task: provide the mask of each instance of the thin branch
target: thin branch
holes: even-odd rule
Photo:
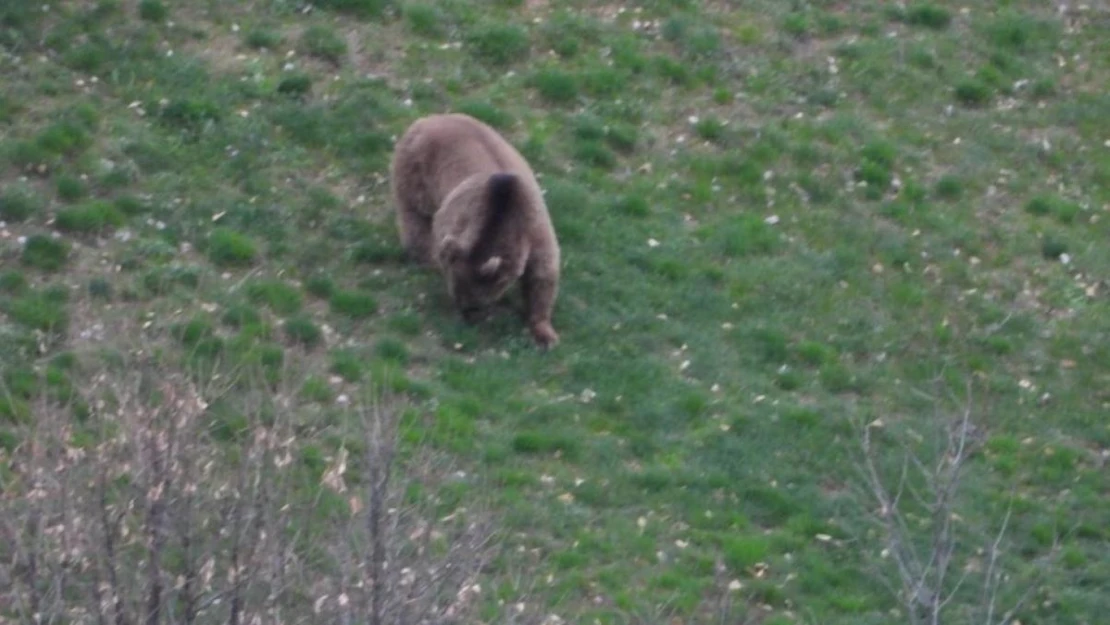
[[[993,622],[993,615],[995,610],[997,595],[997,582],[995,578],[995,567],[1001,550],[1000,545],[1009,523],[1013,507],[1013,492],[1011,494],[1003,520],[994,540],[989,549],[989,561],[986,573],[982,601],[988,605],[986,622],[988,625]]]

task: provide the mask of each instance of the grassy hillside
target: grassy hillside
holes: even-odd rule
[[[1110,606],[1110,305],[1110,94],[1110,15],[1105,7],[1024,0],[949,2],[645,0],[625,5],[574,0],[318,0],[9,1],[0,10],[0,616],[14,622],[154,619],[158,622],[330,622],[372,614],[374,593],[395,608],[411,593],[437,614],[483,623],[907,623],[926,622],[1095,624]],[[419,115],[463,110],[499,128],[531,161],[544,188],[566,261],[554,323],[563,342],[549,354],[535,350],[512,305],[477,327],[460,324],[439,277],[402,258],[386,179],[393,141]]]

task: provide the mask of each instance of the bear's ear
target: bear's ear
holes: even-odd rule
[[[478,269],[479,274],[485,277],[491,277],[498,271],[502,264],[502,260],[500,256],[492,256],[480,266],[479,271]]]
[[[462,255],[462,249],[457,239],[451,235],[446,235],[440,242],[438,252],[439,261],[444,265],[449,265],[457,261]]]

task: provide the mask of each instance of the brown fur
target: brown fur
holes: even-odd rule
[[[464,114],[429,115],[414,122],[396,144],[391,170],[391,182],[402,246],[414,260],[437,267],[446,278],[448,291],[458,311],[470,322],[482,310],[501,298],[516,281],[521,283],[529,328],[535,341],[544,348],[553,346],[560,340],[550,321],[560,278],[560,249],[541,190],[528,163],[513,146],[488,125]]]

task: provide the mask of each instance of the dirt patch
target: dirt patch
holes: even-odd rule
[[[200,40],[191,39],[182,46],[182,51],[188,55],[203,60],[212,71],[221,74],[241,74],[247,71],[252,64],[257,62],[262,56],[279,54],[279,51],[254,51],[245,47],[238,26],[229,27],[198,20],[190,26],[204,32],[208,35]]]
[[[368,47],[365,42],[370,39],[372,34],[362,29],[355,28],[348,30],[345,34],[348,50],[347,61],[352,70],[360,77],[376,77],[385,78],[392,86],[393,78],[391,68],[395,66],[395,61],[401,58],[404,54],[400,46],[388,41],[382,43],[380,47]],[[374,37],[376,42],[380,37]]]

